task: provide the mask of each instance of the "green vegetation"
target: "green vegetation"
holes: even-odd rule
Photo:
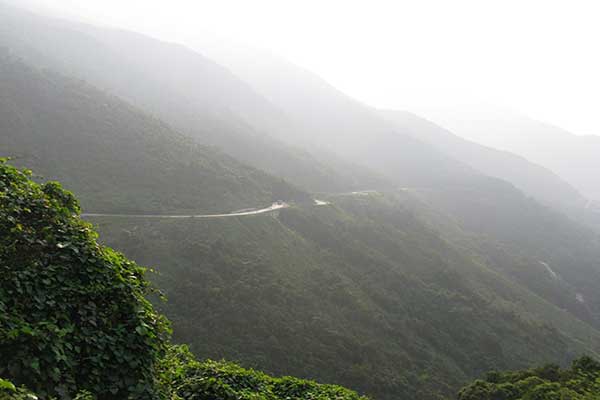
[[[18,387],[10,381],[0,378],[0,400],[38,400],[40,397],[24,387]],[[76,394],[73,398],[73,400],[95,400],[95,397],[85,390]]]
[[[203,357],[232,360],[271,373],[338,383],[382,399],[413,398],[432,400],[453,396],[459,387],[490,369],[515,369],[548,362],[565,363],[581,353],[596,355],[600,352],[599,236],[527,198],[505,182],[489,178],[428,145],[396,131],[370,110],[316,82],[316,86],[294,85],[302,93],[306,88],[307,109],[297,109],[292,95],[284,108],[300,125],[301,133],[271,118],[279,112],[215,64],[182,48],[120,31],[108,31],[14,12],[0,7],[1,42],[11,49],[0,51],[0,153],[45,175],[34,180],[58,179],[81,199],[84,211],[115,213],[214,213],[268,205],[274,200],[291,200],[295,205],[276,214],[211,220],[119,218],[96,218],[103,242],[145,265],[156,265],[159,274],[150,275],[171,301],[153,305],[173,320],[175,339]],[[169,346],[166,323],[144,298],[149,290],[141,268],[108,248],[98,246],[92,228],[78,219],[79,208],[73,197],[51,182],[38,187],[16,170],[3,166],[6,176],[21,179],[22,194],[5,197],[7,211],[2,246],[10,279],[2,283],[0,331],[0,375],[43,396],[88,390],[101,398],[143,396],[170,399],[215,397],[251,399],[357,397],[344,389],[288,378],[275,378],[225,362],[195,361],[184,348]],[[239,159],[315,190],[346,192],[360,182],[363,189],[386,183],[366,169],[320,152],[318,157],[291,148],[268,136],[270,126],[301,146],[305,140],[336,148],[348,159],[362,163],[407,189],[395,194],[333,197],[331,206],[309,207],[308,194],[285,180],[246,166],[214,148],[200,145],[194,140],[220,146]],[[78,79],[83,79],[136,105],[131,105]],[[84,335],[83,327],[99,334]],[[169,125],[145,113],[163,118]],[[44,218],[31,217],[33,210]]]
[[[134,33],[121,30],[104,29],[82,24],[45,18],[0,4],[0,47],[4,46],[28,64],[36,67],[47,68],[88,83],[119,97],[167,123],[176,130],[205,145],[217,146],[229,155],[245,164],[263,170],[314,191],[345,191],[372,186],[383,181],[373,174],[344,160],[333,162],[330,153],[319,154],[292,147],[279,139],[283,132],[297,132],[295,125],[279,108],[263,98],[231,72],[209,59],[183,46],[163,42]],[[31,168],[36,167],[27,159],[27,165]],[[87,207],[88,201],[82,198],[82,204]],[[70,183],[60,177],[65,184]]]
[[[7,380],[0,378],[0,400],[34,400],[38,398],[27,390],[23,388],[18,388],[11,382]]]
[[[456,187],[443,190],[428,190],[412,191],[413,199],[404,199],[420,215],[424,214],[423,209],[429,209],[428,222],[448,240],[473,253],[501,273],[510,277],[559,307],[567,310],[582,320],[600,329],[600,293],[597,289],[600,284],[600,270],[597,263],[600,258],[600,235],[591,229],[576,223],[568,217],[529,198],[509,185],[499,181],[494,185],[475,187]]]
[[[583,357],[574,361],[569,369],[561,369],[556,365],[551,364],[538,368],[512,372],[489,372],[484,379],[475,381],[461,390],[458,396],[458,400],[596,400],[600,399],[600,363],[588,357]]]
[[[355,393],[335,386],[322,385],[293,378],[271,378],[259,372],[247,370],[230,363],[198,362],[183,348],[175,348],[168,345],[169,328],[167,322],[146,299],[150,287],[144,276],[145,270],[118,253],[96,243],[97,236],[90,225],[79,218],[79,205],[74,196],[53,182],[40,185],[32,181],[30,171],[21,171],[0,160],[0,320],[0,377],[0,398],[13,400],[42,398],[79,399],[217,399],[221,400],[246,399],[265,400],[288,399],[360,399]]]
[[[246,166],[213,148],[202,146],[174,131],[168,126],[113,96],[108,95],[80,81],[66,78],[53,72],[37,70],[29,67],[0,50],[0,156],[13,157],[15,164],[33,169],[45,179],[58,180],[79,197],[84,210],[89,212],[152,213],[200,213],[227,212],[243,208],[269,206],[273,200],[305,200],[307,195],[283,180]]]
[[[144,270],[110,249],[96,245],[96,235],[88,224],[75,217],[80,208],[71,193],[62,190],[56,182],[40,186],[31,181],[28,174],[3,164],[0,168],[0,273],[2,280],[0,287],[0,351],[1,356],[0,375],[10,376],[42,396],[55,395],[64,397],[78,389],[88,389],[102,398],[153,397],[154,365],[161,352],[168,333],[166,323],[145,298],[149,286],[143,278]]]
[[[333,196],[331,206],[298,207],[281,211],[278,218],[260,216],[217,220],[188,220],[184,221],[94,218],[103,240],[143,264],[153,263],[159,274],[152,277],[170,300],[160,307],[173,322],[177,342],[188,343],[196,354],[233,360],[276,374],[286,374],[341,384],[380,399],[412,398],[429,399],[452,396],[463,384],[490,369],[521,368],[550,361],[563,362],[583,352],[592,353],[600,348],[600,336],[594,329],[532,293],[520,284],[446,239],[423,223],[418,210],[389,196]],[[517,262],[507,256],[506,263]]]
[[[209,361],[197,362],[185,346],[173,346],[163,361],[163,369],[161,373],[161,377],[166,385],[172,389],[172,395],[174,399],[192,400],[198,399],[247,400],[362,400],[366,399],[349,390],[333,385],[324,385],[291,377],[274,378],[257,371],[242,368],[233,363]]]
[[[581,352],[593,352],[600,348],[599,333],[571,315],[530,293],[517,280],[459,248],[460,234],[453,244],[424,224],[426,206],[389,196],[335,196],[333,206],[295,208],[281,211],[278,219],[262,216],[216,220],[97,220],[105,241],[145,264],[155,264],[160,274],[153,277],[171,301],[158,304],[174,322],[176,341],[189,343],[196,354],[218,359],[225,357],[280,375],[288,374],[346,385],[383,399],[398,397],[432,399],[451,396],[460,385],[489,369],[521,368],[550,360],[561,362]],[[295,398],[356,398],[355,394],[335,386],[323,386],[292,378],[275,378],[225,362],[195,361],[183,348],[171,347],[163,359],[166,329],[160,318],[142,298],[147,289],[141,269],[110,249],[96,245],[92,229],[77,218],[77,201],[55,183],[36,185],[24,174],[3,163],[2,221],[4,258],[22,253],[19,264],[2,264],[16,279],[34,282],[21,297],[7,296],[4,281],[0,298],[10,317],[1,323],[0,353],[7,364],[0,364],[0,374],[44,397],[58,375],[71,384],[66,389],[72,394],[80,390],[137,390],[144,378],[153,396],[192,399],[214,392],[233,398],[263,399]],[[156,346],[147,352],[136,350],[135,357],[144,357],[144,370],[134,369],[138,380],[121,381],[122,376],[83,374],[94,367],[68,363],[78,330],[66,332],[73,323],[70,318],[81,303],[75,295],[112,295],[101,310],[124,306],[111,284],[118,276],[121,291],[133,291],[128,304],[142,302],[147,316],[158,324],[151,328]],[[97,346],[98,361],[124,372],[120,349],[107,358],[101,338],[112,338],[111,322],[101,313],[96,329],[107,328],[78,346]],[[73,290],[91,278],[74,273],[73,265],[87,268],[92,254],[95,261],[90,265],[102,283],[83,290]],[[126,329],[121,338],[138,338],[140,331]],[[12,375],[8,362],[22,367],[18,375]],[[16,238],[22,239],[22,247],[5,247]],[[39,312],[25,307],[36,307],[39,296],[45,300]],[[42,264],[54,267],[32,276]],[[109,339],[116,346],[134,342]],[[484,251],[473,243],[470,252]],[[139,327],[138,313],[131,322]],[[54,232],[55,223],[60,226],[60,235]],[[59,301],[71,297],[67,305]],[[31,357],[39,359],[39,369]],[[44,263],[34,262],[43,255]],[[14,265],[34,268],[21,270]],[[15,357],[14,348],[23,350]]]

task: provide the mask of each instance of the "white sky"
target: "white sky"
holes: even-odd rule
[[[416,109],[488,103],[518,110],[534,118],[558,125],[578,134],[600,134],[600,0],[412,0],[408,1],[346,0],[19,0],[46,5],[100,23],[128,28],[169,40],[182,42],[204,32],[271,51],[315,72],[346,93],[373,106],[389,108]]]

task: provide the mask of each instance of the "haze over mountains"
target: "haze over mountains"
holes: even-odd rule
[[[580,206],[586,201],[576,189],[550,170],[539,165],[533,164],[523,157],[504,151],[480,145],[476,142],[463,139],[443,128],[412,113],[402,111],[384,110],[381,114],[396,125],[400,129],[406,132],[411,132],[413,136],[426,142],[457,159],[461,160],[476,169],[488,175],[503,179],[514,184],[517,188],[550,205],[563,206]]]
[[[487,175],[503,179],[514,184],[520,189],[546,203],[565,206],[581,205],[584,200],[571,182],[544,163],[534,164],[519,152],[511,153],[496,150],[491,143],[487,149],[474,141],[469,143],[447,130],[415,115],[399,110],[382,114],[343,94],[311,72],[295,66],[271,54],[233,45],[224,50],[209,39],[197,44],[197,48],[214,57],[252,85],[254,89],[276,104],[280,105],[285,112],[305,125],[305,131],[311,132],[311,136],[303,135],[290,138],[306,144],[330,146],[339,152],[344,151],[344,141],[352,142],[352,133],[364,140],[375,132],[393,132],[394,136],[385,138],[379,137],[374,138],[380,147],[372,157],[384,164],[383,169],[388,171],[393,163],[386,159],[382,161],[383,147],[394,149],[394,141],[404,140],[402,147],[408,154],[402,158],[413,157],[423,162],[416,170],[425,171],[433,165],[442,165],[440,159],[447,156]],[[425,154],[409,144],[416,145],[406,137],[431,145],[429,149],[438,152],[436,161],[431,153]],[[343,144],[325,142],[332,132],[344,132]],[[459,167],[450,163],[435,174],[440,176]],[[359,147],[374,147],[363,143]],[[543,142],[543,135],[535,139]]]
[[[16,52],[19,57],[38,66],[57,69],[124,98],[136,106],[144,108],[182,132],[209,145],[217,145],[230,154],[246,162],[282,176],[289,176],[315,190],[330,188],[349,189],[358,186],[353,181],[354,177],[364,176],[368,183],[379,181],[362,171],[344,176],[330,165],[326,166],[313,156],[285,145],[269,134],[268,124],[283,118],[277,108],[251,90],[248,86],[219,65],[179,45],[164,43],[130,32],[96,28],[86,25],[53,19],[44,18],[9,7],[2,7],[3,34],[0,43]],[[250,117],[260,119],[266,115],[270,116],[263,125],[251,124]],[[352,166],[342,163],[343,171],[352,170]],[[161,60],[170,60],[166,66]],[[24,29],[28,35],[21,35]]]
[[[566,363],[580,354],[600,355],[600,235],[583,224],[594,185],[592,174],[574,181],[544,162],[468,140],[419,116],[403,111],[377,110],[349,97],[310,72],[261,53],[224,58],[215,53],[207,57],[194,50],[134,33],[51,18],[0,5],[0,157],[13,156],[13,163],[33,169],[37,180],[59,179],[81,199],[84,212],[124,214],[93,217],[102,241],[160,272],[151,278],[170,300],[156,303],[173,322],[175,340],[189,344],[198,357],[226,358],[276,374],[287,374],[345,385],[377,399],[450,399],[462,385],[491,369],[523,368],[544,362]],[[280,199],[291,205],[274,213],[212,220],[144,218],[166,214],[217,213],[265,207]],[[591,155],[579,171],[593,172]],[[567,160],[575,154],[547,147]]]
[[[513,111],[488,107],[483,109],[446,111],[442,110],[432,110],[427,113],[432,119],[456,133],[470,140],[489,146],[519,154],[536,163],[550,169],[569,182],[587,197],[596,200],[600,199],[600,135],[579,136],[573,133],[547,123],[539,122]]]

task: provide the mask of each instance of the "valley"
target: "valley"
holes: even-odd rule
[[[190,38],[177,40],[54,14],[10,0],[0,2],[0,400],[56,400],[415,400],[596,400],[600,352],[600,206],[596,198],[597,136],[581,137],[516,114],[496,121],[481,114],[417,114],[400,108],[376,106],[347,93],[318,75],[277,55],[233,46],[216,50]]]

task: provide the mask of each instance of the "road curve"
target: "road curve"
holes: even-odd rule
[[[202,214],[180,215],[143,214],[124,214],[102,213],[82,213],[81,217],[87,218],[92,217],[112,217],[135,218],[168,218],[172,219],[191,218],[218,218],[242,216],[255,215],[267,213],[290,207],[289,204],[282,202],[280,203],[274,203],[270,206],[262,209],[235,212],[223,214]]]
[[[245,209],[229,213],[219,214],[197,214],[175,215],[151,214],[129,214],[107,213],[82,213],[81,217],[85,218],[104,217],[131,218],[181,219],[190,218],[220,218],[255,215],[264,214],[291,207],[288,203],[282,202],[274,202],[271,206],[261,209]],[[317,206],[322,206],[332,204],[329,202],[315,199],[313,203]],[[357,195],[359,192],[355,192]]]

